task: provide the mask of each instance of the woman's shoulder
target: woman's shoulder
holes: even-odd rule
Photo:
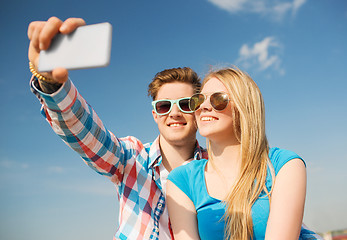
[[[185,164],[184,164],[181,166],[180,167],[194,168],[196,167],[205,165],[207,161],[207,159],[201,159],[199,160],[193,160]]]
[[[276,174],[276,175],[283,166],[284,165],[288,162],[293,159],[300,159],[305,163],[304,161],[298,154],[294,152],[289,150],[276,147],[274,147],[269,149],[269,158],[275,170]]]
[[[201,189],[202,187],[203,180],[204,176],[204,164],[206,164],[207,160],[203,159],[199,160],[194,160],[191,162],[173,169],[169,174],[167,179],[177,186],[180,190],[186,194],[193,202],[195,202],[197,198],[196,197],[197,189]],[[197,192],[201,192],[200,190]]]
[[[201,159],[199,160],[194,160],[190,162],[175,168],[175,169],[172,170],[169,175],[168,178],[170,180],[174,178],[186,177],[193,176],[199,173],[208,160],[204,159]]]
[[[190,162],[184,164],[178,167],[177,167],[170,172],[170,175],[175,174],[178,172],[182,173],[183,172],[188,172],[197,171],[208,161],[205,159],[202,159],[198,160],[194,160]]]

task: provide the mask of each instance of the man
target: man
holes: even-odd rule
[[[189,98],[200,88],[200,82],[196,73],[189,68],[178,68],[165,70],[157,74],[149,86],[149,94],[153,99],[153,117],[158,126],[160,134],[152,143],[142,144],[142,142],[134,137],[118,138],[106,129],[94,111],[80,95],[68,77],[68,71],[62,68],[58,68],[49,73],[40,73],[36,71],[40,50],[48,49],[52,38],[58,33],[68,34],[85,23],[83,19],[71,18],[63,22],[57,18],[53,17],[46,22],[32,22],[28,29],[28,36],[30,40],[29,53],[30,69],[33,74],[31,85],[32,90],[41,101],[44,114],[55,132],[74,150],[78,153],[89,166],[97,172],[109,178],[117,187],[120,202],[119,227],[113,239],[172,239],[165,198],[165,191],[166,177],[172,169],[192,159],[207,158],[207,153],[197,144],[195,118],[188,106]]]

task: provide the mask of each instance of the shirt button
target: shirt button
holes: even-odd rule
[[[157,227],[155,228],[156,232],[159,232],[159,228]]]
[[[162,208],[162,204],[160,202],[158,205],[159,208]]]

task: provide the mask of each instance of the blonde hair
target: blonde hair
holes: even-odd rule
[[[268,157],[269,147],[265,132],[265,110],[263,98],[258,87],[248,74],[234,67],[230,68],[226,68],[210,72],[203,81],[203,85],[212,78],[214,77],[220,80],[228,90],[233,106],[233,125],[234,133],[241,146],[241,163],[239,177],[225,200],[226,206],[225,221],[226,219],[225,235],[225,239],[246,240],[253,238],[253,226],[251,214],[251,207],[264,189],[270,199],[270,194],[267,190],[265,185],[268,165],[271,173],[273,169]]]

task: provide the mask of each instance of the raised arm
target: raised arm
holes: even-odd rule
[[[200,239],[198,231],[197,219],[195,207],[193,203],[186,194],[175,185],[175,184],[168,180],[167,183],[167,201],[170,220],[174,235],[176,240],[198,240]]]
[[[128,174],[125,169],[125,165],[134,164],[135,157],[129,159],[129,156],[136,155],[143,148],[142,143],[133,137],[119,139],[106,128],[94,110],[79,93],[73,84],[68,78],[68,70],[61,68],[56,68],[52,72],[38,73],[49,79],[49,81],[32,78],[30,85],[33,92],[39,99],[42,105],[42,112],[54,131],[67,145],[81,156],[88,166],[100,174],[106,176],[113,182],[121,186],[121,182],[126,178],[125,174]],[[30,41],[29,52],[29,59],[36,68],[39,58],[40,51],[48,48],[53,37],[58,33],[68,34],[80,26],[85,25],[84,20],[79,18],[70,18],[63,22],[56,17],[52,17],[46,22],[33,22],[29,25],[28,32],[28,36]],[[128,167],[127,170],[132,169]]]
[[[269,217],[266,232],[265,239],[270,239],[297,240],[299,237],[303,217],[306,191],[306,170],[304,162],[300,159],[293,159],[286,163],[277,174],[271,200]]]

